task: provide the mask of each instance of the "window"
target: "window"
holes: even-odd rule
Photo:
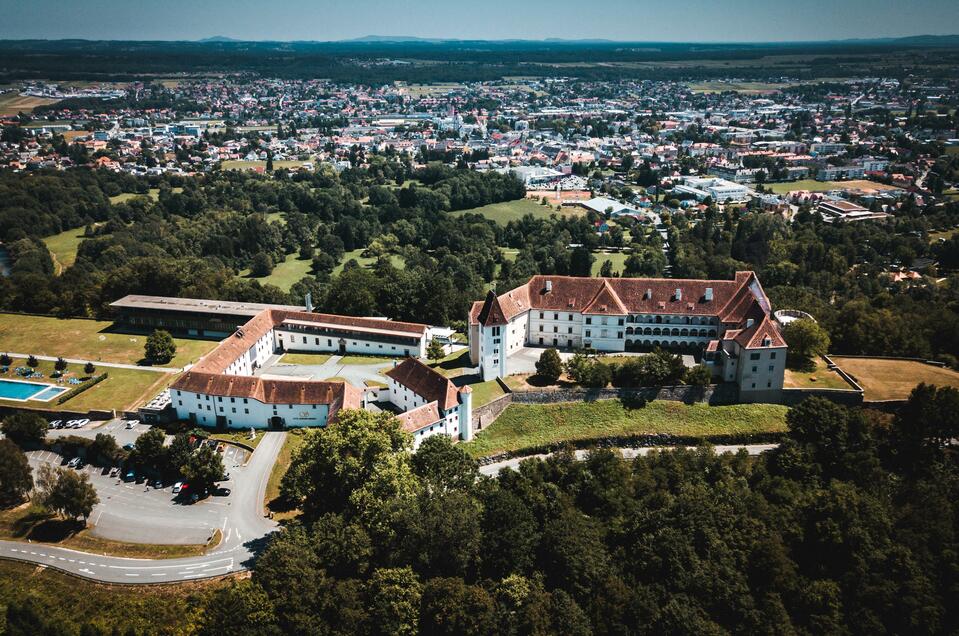
[[[571,321],[573,320],[573,315],[571,314],[568,315],[568,320]]]
[[[544,331],[544,327],[541,323],[541,325],[539,325],[539,331],[542,332]]]
[[[573,333],[573,329],[572,327],[568,327],[568,334],[572,334]]]
[[[592,324],[592,320],[591,317],[586,317],[585,322],[585,324],[590,325]]]
[[[554,320],[559,320],[558,315],[558,313],[554,313]]]
[[[768,370],[771,372],[775,371],[774,370],[774,365],[769,365]]]
[[[753,366],[752,368],[752,372],[755,373],[758,371],[758,367],[757,366]]]
[[[619,326],[623,326],[624,324],[624,320],[623,318],[619,318],[618,323]]]
[[[248,408],[244,408],[244,412],[245,414],[249,414],[249,410]]]
[[[772,360],[776,359],[776,352],[770,352],[770,360]]]
[[[591,336],[591,330],[585,330],[585,336],[586,338],[590,338]]]
[[[622,339],[623,337],[623,333],[624,332],[620,331],[618,332],[617,333],[617,338]]]
[[[751,353],[750,356],[750,360],[755,361],[760,359],[760,353]]]
[[[544,319],[544,312],[539,312],[539,317],[541,320]]]
[[[554,326],[553,329],[553,333],[558,333],[558,326]]]
[[[317,338],[319,337],[315,338],[315,345],[319,346],[319,338]]]

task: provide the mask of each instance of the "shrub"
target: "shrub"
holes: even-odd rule
[[[556,384],[563,371],[563,365],[557,350],[552,348],[544,350],[535,366],[538,377],[549,384]]]
[[[155,330],[147,339],[145,346],[145,355],[147,359],[154,363],[163,364],[169,363],[176,354],[176,345],[170,333],[164,330]]]

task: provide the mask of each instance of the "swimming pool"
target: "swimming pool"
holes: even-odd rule
[[[18,401],[36,400],[39,401],[48,401],[68,390],[67,388],[50,384],[0,379],[0,399],[6,399]]]

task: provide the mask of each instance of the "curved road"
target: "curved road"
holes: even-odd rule
[[[482,466],[478,469],[480,473],[487,476],[495,476],[503,469],[517,469],[520,463],[527,459],[545,459],[551,455],[551,454],[540,454],[514,458]],[[752,445],[717,445],[713,447],[716,454],[721,454],[726,452],[735,453],[744,449],[751,455],[757,455],[777,447],[779,444],[756,444]],[[633,459],[638,456],[645,456],[651,451],[673,450],[677,447],[642,447],[638,448],[617,448],[622,454],[625,459]],[[574,454],[577,460],[584,460],[589,450],[575,450]],[[686,447],[693,451],[696,447]]]
[[[134,559],[81,552],[48,544],[5,541],[0,541],[0,557],[29,562],[58,569],[74,575],[104,583],[129,584],[172,583],[219,576],[248,569],[254,557],[262,547],[268,534],[276,529],[276,523],[264,517],[263,504],[270,473],[287,434],[280,432],[267,432],[244,469],[236,474],[229,515],[223,520],[224,535],[220,545],[208,554],[194,557],[166,559]]]

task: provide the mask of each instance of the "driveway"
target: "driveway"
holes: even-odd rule
[[[198,538],[203,535],[199,542],[205,542],[214,529],[219,528],[224,536],[220,545],[207,555],[172,559],[133,559],[96,555],[39,543],[0,541],[0,557],[21,560],[56,568],[81,577],[108,583],[136,584],[177,582],[212,577],[249,569],[253,557],[262,547],[266,536],[277,528],[276,523],[264,516],[263,502],[270,473],[285,439],[285,432],[267,432],[246,466],[226,465],[232,475],[231,496],[223,498],[212,497],[196,504],[179,506],[172,503],[169,490],[149,492],[141,484],[132,489],[112,489],[97,476],[93,476],[101,501],[90,520],[95,523],[94,532],[103,536],[105,529],[122,534],[134,528],[138,543],[179,543],[183,537]],[[163,525],[163,532],[150,530],[154,523]],[[31,463],[50,459],[31,456]],[[161,513],[165,513],[170,521],[165,521]]]

